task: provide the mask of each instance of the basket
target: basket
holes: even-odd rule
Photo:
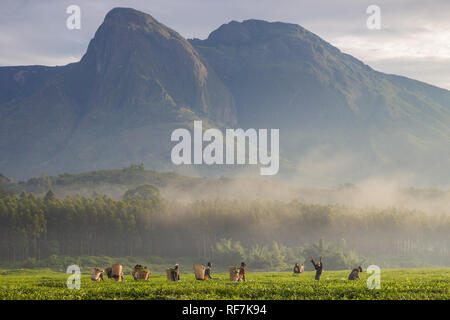
[[[118,264],[114,264],[113,266],[112,264],[112,278],[113,278],[117,281],[121,281],[123,280],[122,275],[122,265]]]
[[[166,271],[167,279],[170,281],[177,281],[178,279],[178,272],[176,270],[172,269],[167,269]]]
[[[149,279],[150,273],[149,271],[139,270],[134,270],[133,272],[133,276],[135,279],[136,280],[147,280]]]
[[[240,272],[240,269],[236,267],[231,267],[229,268],[230,276],[230,281],[235,281],[233,282],[239,281],[240,277],[239,270]]]
[[[205,273],[206,267],[205,267],[202,265],[198,264],[194,264],[194,267],[193,265],[196,280],[205,280]]]

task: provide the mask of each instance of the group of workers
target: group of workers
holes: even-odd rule
[[[103,281],[103,273],[106,272],[108,278],[115,278],[112,271],[112,268],[108,268],[105,270],[101,270],[94,267],[91,279],[95,281]],[[323,270],[323,266],[322,257],[319,257],[319,261],[315,262],[313,257],[310,257],[310,260],[315,270],[315,280],[320,280]],[[167,270],[167,275],[169,280],[176,281],[180,281],[180,268],[179,264],[175,264],[175,266]],[[236,277],[237,281],[246,281],[245,277],[246,271],[246,262],[241,262],[240,268],[236,268],[236,272],[239,275]],[[362,271],[362,267],[360,266],[353,269],[349,275],[347,280],[353,280],[360,279],[359,275]],[[204,279],[214,279],[212,276],[212,266],[211,262],[208,262],[206,267],[204,267]],[[299,263],[296,263],[293,270],[294,274],[300,274],[304,272],[304,265],[299,265]],[[119,278],[123,279],[123,273],[120,265]],[[133,271],[134,280],[138,280],[138,279]],[[136,268],[141,265],[138,265],[134,268]],[[148,279],[148,276],[145,278]]]
[[[310,257],[310,259],[316,272],[315,276],[315,280],[320,280],[320,279],[323,269],[322,257],[319,258],[319,262],[316,263],[313,258],[314,257]],[[303,263],[300,267],[299,263],[296,263],[293,270],[294,274],[299,274],[304,272],[304,267]]]
[[[323,271],[323,267],[322,256],[320,256],[318,262],[315,262],[313,257],[310,257],[310,260],[316,272],[315,275],[315,280],[320,280]],[[347,280],[353,280],[360,279],[359,274],[359,273],[363,271],[361,266],[358,267],[353,269],[349,275]],[[304,272],[304,266],[302,263],[301,267],[297,262],[294,267],[294,274],[299,274]]]

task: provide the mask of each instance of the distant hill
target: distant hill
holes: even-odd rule
[[[450,92],[418,81],[378,72],[297,25],[256,20],[228,23],[213,31],[206,40],[187,40],[149,15],[130,8],[115,8],[107,14],[80,62],[61,67],[0,67],[0,172],[9,177],[27,178],[40,175],[43,170],[50,175],[123,167],[143,161],[147,167],[158,170],[174,170],[170,160],[170,134],[174,128],[192,126],[193,119],[201,119],[209,126],[221,128],[280,128],[281,158],[281,175],[303,179],[314,184],[323,177],[331,183],[360,180],[373,175],[411,172],[421,184],[449,186],[450,180]],[[234,174],[234,169],[215,168],[214,176]],[[209,176],[212,171],[196,166],[195,171]]]
[[[143,164],[139,165],[134,165],[121,169],[102,170],[72,174],[63,174],[56,176],[49,176],[43,175],[38,178],[32,178],[22,181],[14,182],[0,175],[0,187],[18,194],[24,191],[28,193],[33,193],[39,195],[44,195],[48,190],[52,189],[58,197],[63,197],[76,194],[90,197],[96,192],[119,198],[128,190],[140,185],[147,184],[152,184],[160,188],[164,188],[170,186],[185,189],[195,184],[209,179],[204,178],[190,177],[184,176],[171,172],[158,172],[151,170],[145,170]]]

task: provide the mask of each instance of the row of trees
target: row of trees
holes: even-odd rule
[[[232,241],[232,239],[221,239],[215,246],[213,250],[213,260],[218,264],[222,266],[234,265],[239,261],[245,261],[252,269],[271,270],[283,270],[290,269],[295,263],[304,264],[306,269],[312,269],[309,259],[310,256],[316,257],[323,256],[326,261],[327,269],[347,269],[364,263],[364,259],[358,257],[355,251],[348,251],[343,240],[337,243],[326,243],[322,238],[316,243],[307,244],[303,247],[290,247],[274,242],[270,245],[257,245],[247,249],[243,247],[239,241]]]
[[[369,256],[384,255],[410,256],[426,252],[443,261],[449,261],[450,232],[450,217],[446,215],[427,215],[421,212],[395,208],[380,209],[372,208],[360,209],[334,205],[321,205],[274,201],[231,201],[215,200],[190,203],[167,202],[161,199],[158,189],[151,185],[143,185],[128,191],[121,201],[97,194],[91,198],[75,196],[57,199],[50,190],[43,198],[23,192],[18,196],[4,192],[0,199],[0,260],[14,263],[31,258],[38,260],[55,255],[79,256],[84,255],[188,257],[215,260],[222,264],[238,263],[243,258],[262,268],[276,268],[307,258],[314,243],[320,243],[321,237],[336,245],[336,249],[329,245],[329,256],[335,255],[336,267],[342,267],[347,263],[357,261],[356,255],[351,252]]]

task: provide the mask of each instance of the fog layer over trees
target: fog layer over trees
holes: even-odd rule
[[[342,269],[357,264],[370,264],[404,266],[429,265],[450,266],[450,216],[445,214],[429,214],[416,210],[393,208],[357,207],[326,204],[311,204],[292,201],[209,200],[186,203],[164,200],[155,185],[145,184],[125,192],[122,200],[115,200],[107,196],[97,194],[92,197],[69,196],[63,199],[56,198],[51,190],[43,198],[23,192],[18,196],[8,192],[3,192],[0,200],[0,258],[2,262],[14,263],[31,259],[35,261],[59,255],[79,256],[83,255],[132,256],[148,257],[152,256],[211,260],[224,267],[246,260],[250,267],[262,269],[281,269],[295,262],[303,263],[311,255],[323,255],[329,269]]]

